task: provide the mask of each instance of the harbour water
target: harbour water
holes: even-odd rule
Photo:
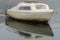
[[[54,37],[50,38],[49,37],[45,38],[39,38],[35,40],[60,40],[60,31],[59,33],[60,29],[60,0],[36,0],[42,3],[45,3],[49,5],[50,7],[50,8],[54,9],[55,13],[52,18],[51,22],[49,22],[54,34]],[[4,25],[5,21],[5,16],[0,15],[0,24],[3,24],[2,26],[4,27],[1,29],[0,30],[0,40],[33,40],[31,39],[27,39],[22,36],[17,36],[16,34],[6,31],[4,28],[6,25]],[[18,4],[21,0],[0,0],[0,9],[1,11],[0,12],[3,12],[7,9],[12,7]],[[2,25],[0,25],[0,26],[1,26]]]

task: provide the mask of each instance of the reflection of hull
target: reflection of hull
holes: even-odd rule
[[[46,37],[53,36],[53,33],[50,27],[47,23],[47,22],[35,21],[36,22],[30,21],[26,21],[28,22],[21,20],[19,21],[7,19],[7,25],[8,25],[15,31],[20,32],[20,34],[25,35],[23,36],[31,35],[28,37]],[[16,30],[14,30],[14,29],[15,29]],[[26,34],[27,34],[28,35],[26,35]]]
[[[17,12],[7,12],[8,16],[12,17],[13,18],[18,19],[29,20],[33,20],[44,21],[48,21],[53,13],[53,11],[51,12],[19,12],[21,13]]]

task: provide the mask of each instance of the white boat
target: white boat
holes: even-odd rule
[[[48,5],[43,3],[31,2],[20,2],[18,5],[12,8],[7,10],[7,15],[10,17],[17,19],[27,20],[31,20],[44,21],[48,21],[51,17],[53,13],[53,9],[50,9]]]

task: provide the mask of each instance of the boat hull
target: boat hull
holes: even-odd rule
[[[18,19],[22,20],[20,19],[25,20],[31,20],[44,21],[48,21],[51,17],[53,13],[54,12],[7,12],[7,15],[11,17],[17,19]]]

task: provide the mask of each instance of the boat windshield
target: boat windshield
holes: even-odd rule
[[[29,6],[20,6],[19,10],[31,10],[31,7]]]
[[[46,9],[45,5],[36,5],[36,8],[39,9]]]

